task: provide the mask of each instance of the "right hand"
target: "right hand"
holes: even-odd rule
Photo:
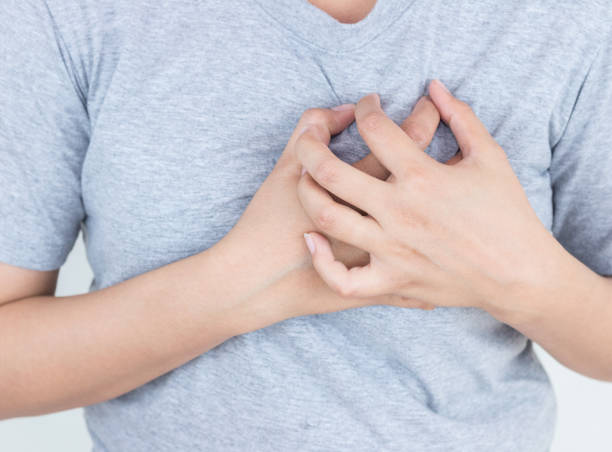
[[[346,109],[338,110],[315,108],[304,111],[284,150],[272,171],[257,191],[236,225],[216,246],[226,250],[225,256],[235,262],[252,262],[253,272],[248,275],[232,275],[232,278],[259,280],[263,287],[293,270],[306,267],[312,268],[310,254],[304,244],[303,233],[317,229],[318,223],[326,221],[324,216],[312,222],[304,211],[297,194],[297,186],[302,169],[294,151],[304,129],[317,136],[321,146],[328,146],[332,135],[338,134],[354,121],[354,105],[349,104]],[[401,124],[402,129],[424,149],[429,145],[438,126],[440,118],[437,109],[428,98],[422,97],[411,114]],[[330,306],[329,311],[345,309],[359,305],[387,304],[428,309],[433,307],[418,301],[392,296],[383,296],[370,299],[347,300],[340,306]],[[338,258],[350,267],[368,263],[368,253],[339,241],[331,241]],[[387,179],[389,172],[381,165],[372,153],[352,166],[380,179]]]

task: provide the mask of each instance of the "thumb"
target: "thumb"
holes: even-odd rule
[[[311,232],[304,235],[306,245],[312,257],[312,265],[321,278],[332,290],[345,297],[353,296],[358,297],[369,297],[382,294],[383,288],[380,276],[369,263],[362,266],[355,266],[349,269],[345,264],[336,258],[329,241],[326,237],[316,232]]]

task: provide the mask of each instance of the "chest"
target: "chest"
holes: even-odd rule
[[[327,107],[356,100],[374,90],[381,95],[383,110],[398,123],[407,115],[431,78],[441,78],[462,99],[469,102],[505,150],[539,217],[547,224],[551,219],[551,193],[547,170],[550,160],[550,119],[554,106],[553,98],[530,99],[533,93],[541,93],[541,85],[554,82],[497,59],[497,52],[503,53],[504,40],[500,38],[495,51],[486,53],[479,47],[457,59],[457,48],[478,42],[469,34],[463,42],[444,47],[432,34],[429,39],[415,39],[421,30],[398,26],[371,46],[348,54],[321,53],[297,41],[274,39],[285,34],[277,29],[251,28],[223,23],[223,16],[193,21],[180,14],[180,23],[164,22],[152,15],[147,26],[137,27],[122,42],[120,52],[99,68],[98,82],[90,103],[94,129],[83,171],[83,195],[92,239],[100,238],[100,243],[130,243],[136,252],[156,242],[160,255],[185,255],[213,245],[230,230],[279,157],[301,113],[309,107]],[[354,124],[333,139],[330,147],[343,159],[352,162],[368,154]],[[456,142],[446,127],[442,125],[428,151],[437,160],[445,161],[457,151]],[[521,54],[516,57],[535,71],[539,63]],[[406,33],[415,35],[414,45],[406,46]],[[434,27],[444,28],[444,24],[429,24]],[[156,39],[156,46],[144,45]]]

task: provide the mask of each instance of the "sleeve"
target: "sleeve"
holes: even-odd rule
[[[84,96],[72,71],[70,58],[49,10],[44,0],[2,0],[0,6],[0,261],[11,265],[37,270],[55,270],[63,264],[77,237],[84,214],[80,190],[80,176],[82,163],[89,140],[89,123]]]
[[[581,87],[568,122],[561,138],[553,148],[550,173],[553,190],[554,214],[552,232],[557,239],[569,252],[594,271],[605,276],[612,276],[612,35],[604,39]]]

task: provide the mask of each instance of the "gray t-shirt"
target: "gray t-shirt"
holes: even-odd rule
[[[211,1],[3,0],[0,4],[0,261],[40,271],[61,266],[82,227],[89,257],[95,276],[93,291],[209,248],[229,231],[275,163],[302,111],[312,106],[327,107],[356,100],[374,90],[381,95],[383,109],[398,123],[406,116],[430,79],[441,78],[458,97],[470,103],[507,153],[538,216],[569,251],[598,273],[612,275],[612,10],[607,0],[517,1],[379,0],[365,21],[343,25],[304,0]],[[214,451],[318,451],[427,450],[452,451],[546,451],[554,430],[555,402],[549,380],[526,337],[477,308],[444,308],[428,311],[378,306],[292,319],[231,339],[186,364],[121,397],[85,408],[95,452]],[[332,140],[331,149],[351,163],[368,153],[354,124]],[[428,152],[440,161],[455,154],[456,143],[446,127],[441,126]]]

